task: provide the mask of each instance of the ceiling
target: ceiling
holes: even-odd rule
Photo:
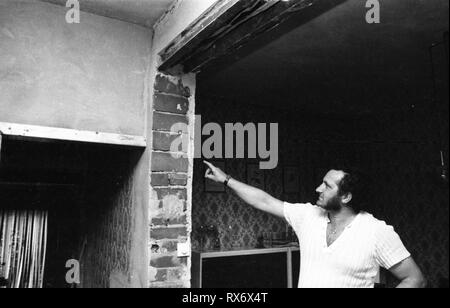
[[[317,0],[316,11],[312,10],[306,19],[302,15],[294,16],[277,30],[257,40],[228,58],[224,65],[211,67],[200,74],[198,83],[199,93],[240,99],[257,104],[275,104],[288,108],[305,109],[312,112],[329,113],[356,113],[408,108],[428,94],[432,85],[430,77],[430,63],[428,49],[431,44],[441,40],[443,31],[448,31],[449,0],[381,0],[381,24],[368,24],[365,20],[367,9],[364,0]],[[151,28],[176,0],[79,0],[82,11],[113,18]],[[67,0],[40,0],[65,6]]]
[[[295,16],[289,21],[284,33],[273,33],[241,52],[229,57],[231,61],[225,65],[210,68],[201,73],[198,84],[199,92],[208,95],[228,97],[256,104],[273,104],[290,108],[298,108],[321,113],[357,113],[408,108],[420,101],[432,87],[430,76],[430,63],[428,49],[432,43],[442,40],[443,32],[448,30],[449,0],[381,0],[381,24],[368,24],[365,20],[367,9],[364,0],[333,1],[337,4],[311,16],[305,23]]]
[[[79,0],[81,10],[87,12],[120,20],[131,23],[132,23],[151,28],[175,1],[173,0]],[[68,0],[40,0],[42,1],[65,6]]]

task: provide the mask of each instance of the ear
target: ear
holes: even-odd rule
[[[344,205],[346,205],[351,202],[353,195],[352,197],[352,193],[348,192],[350,193],[347,193],[341,197],[341,200]]]

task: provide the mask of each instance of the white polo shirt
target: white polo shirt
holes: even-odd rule
[[[301,255],[301,263],[298,288],[373,288],[380,266],[388,269],[409,257],[410,253],[405,248],[398,234],[394,231],[393,227],[365,212],[358,214],[351,224],[346,228],[335,242],[328,247],[326,239],[326,232],[329,221],[326,211],[319,207],[308,204],[292,204],[285,202],[284,207],[285,218],[295,231],[299,239]]]

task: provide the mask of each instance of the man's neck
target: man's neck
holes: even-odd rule
[[[337,225],[349,222],[351,220],[357,215],[356,212],[352,209],[348,207],[343,207],[339,210],[335,211],[327,211],[328,217],[333,225]]]

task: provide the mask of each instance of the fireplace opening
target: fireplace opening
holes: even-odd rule
[[[123,147],[65,142],[30,141],[3,137],[1,151],[0,180],[0,275],[3,288],[64,288],[87,287],[109,287],[112,276],[119,273],[126,278],[129,274],[132,233],[133,201],[133,171],[141,154],[140,150]]]

